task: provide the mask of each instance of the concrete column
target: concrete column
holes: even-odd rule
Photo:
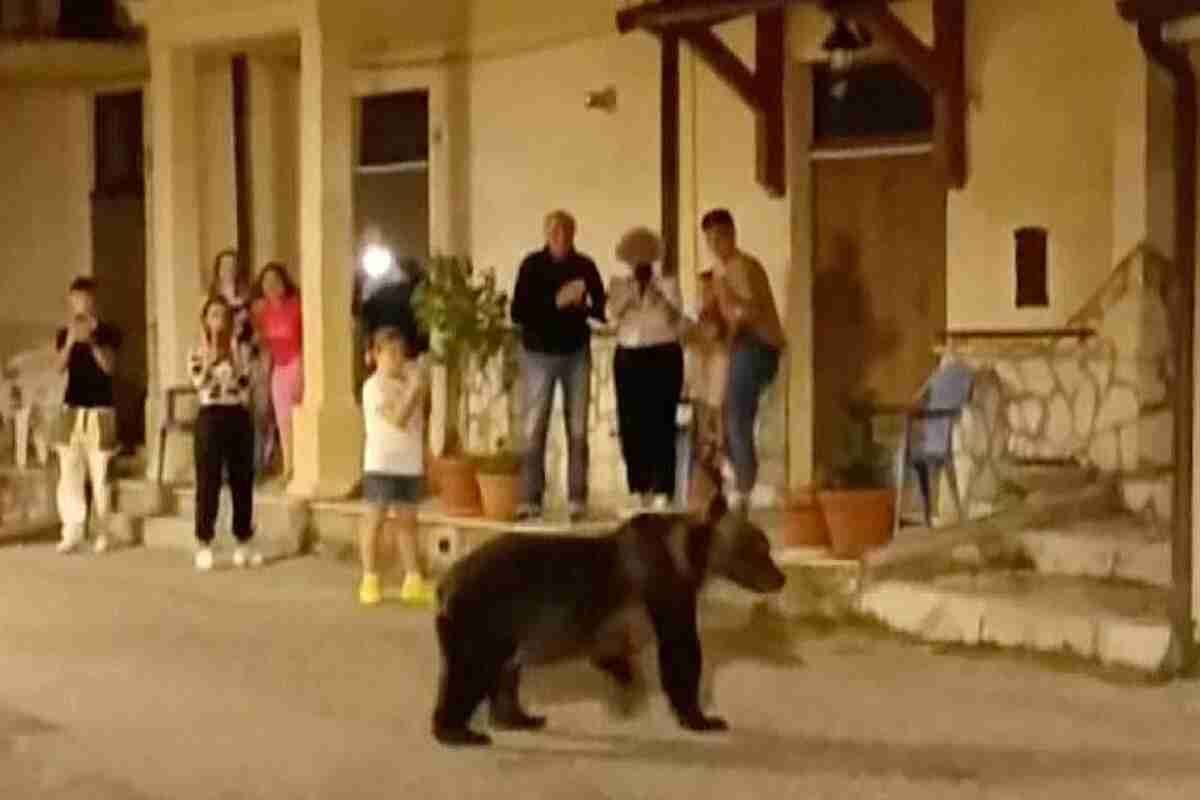
[[[352,242],[352,83],[348,39],[342,28],[323,13],[305,21],[301,30],[300,133],[300,162],[301,286],[303,317],[305,390],[303,405],[294,416],[296,473],[288,492],[299,495],[326,497],[341,496],[350,490],[360,475],[362,436],[361,413],[352,396],[352,340],[351,296],[353,263]]]
[[[199,232],[197,112],[197,63],[194,51],[150,39],[151,76],[149,109],[151,116],[151,223],[155,236],[152,264],[155,311],[154,346],[159,397],[148,398],[153,411],[148,432],[153,439],[152,469],[157,463],[157,429],[162,416],[162,390],[188,382],[185,360],[188,348],[193,344],[198,331],[201,294],[199,263]],[[165,454],[164,474],[168,479],[187,476],[191,471],[190,440],[179,435],[172,439]]]
[[[1192,614],[1194,620],[1200,620],[1200,472],[1194,465],[1192,479],[1192,599]],[[1200,396],[1200,387],[1200,343],[1197,339],[1197,332],[1194,326],[1190,334],[1193,338],[1193,397]],[[1200,415],[1194,415],[1192,428],[1193,460],[1200,451]],[[1193,41],[1188,48],[1194,70],[1200,75],[1200,43]],[[1198,301],[1195,308],[1200,309],[1200,275],[1195,284]],[[1196,232],[1198,237],[1197,247],[1200,251],[1200,226]],[[1200,174],[1196,178],[1200,184]]]
[[[787,283],[787,317],[785,323],[788,345],[786,352],[788,443],[788,486],[793,488],[809,484],[814,479],[813,426],[814,373],[813,368],[813,192],[810,156],[812,123],[812,73],[807,64],[792,61],[787,69],[785,94],[789,107],[785,115],[789,128],[791,227],[792,231],[791,262]]]

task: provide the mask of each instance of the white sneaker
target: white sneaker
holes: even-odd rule
[[[233,557],[233,562],[236,567],[241,568],[250,567],[257,568],[263,564],[263,557],[261,553],[246,546],[240,545],[235,550]]]
[[[210,547],[204,546],[195,551],[194,564],[196,570],[204,572],[212,570],[214,563],[214,558],[213,553]]]
[[[61,534],[61,539],[56,547],[56,551],[61,554],[66,554],[74,552],[83,539],[83,529],[82,525],[70,524],[63,524]]]
[[[97,554],[103,554],[109,549],[109,541],[106,535],[100,534],[95,539],[93,545],[93,551]]]
[[[654,497],[652,508],[656,511],[668,511],[671,507],[671,502],[669,497],[665,494],[659,494]]]

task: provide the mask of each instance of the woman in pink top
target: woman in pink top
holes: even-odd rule
[[[271,392],[282,448],[284,481],[290,479],[292,472],[292,433],[291,420],[293,407],[301,402],[303,389],[301,308],[298,290],[281,262],[270,262],[259,273],[256,293],[260,298],[256,312],[260,339],[264,342],[272,357]]]

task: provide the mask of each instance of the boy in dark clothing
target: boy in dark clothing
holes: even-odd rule
[[[85,485],[90,475],[96,509],[102,528],[95,538],[94,548],[97,553],[107,550],[108,540],[103,528],[109,511],[109,497],[106,479],[108,463],[116,449],[116,422],[113,393],[113,372],[121,335],[116,328],[98,319],[95,306],[95,280],[81,276],[72,282],[67,297],[69,316],[68,324],[56,333],[56,350],[59,355],[59,369],[68,375],[63,411],[56,434],[56,449],[61,467],[57,496],[62,529],[58,552],[72,552],[84,539],[87,508]]]
[[[575,220],[565,211],[553,211],[545,218],[546,247],[527,255],[520,266],[512,303],[512,319],[521,327],[523,399],[522,424],[526,446],[522,477],[522,503],[518,516],[526,520],[540,515],[545,485],[545,445],[555,384],[562,382],[568,442],[568,508],[571,521],[582,520],[586,514],[588,459],[587,422],[591,369],[589,316],[603,322],[606,302],[604,286],[593,260],[574,249]]]

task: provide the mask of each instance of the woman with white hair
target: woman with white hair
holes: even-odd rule
[[[614,358],[614,371],[620,439],[630,492],[638,496],[643,507],[669,508],[674,491],[676,459],[676,412],[682,389],[684,361],[679,335],[682,312],[681,292],[677,275],[654,269],[662,250],[659,238],[647,228],[636,228],[626,233],[617,246],[616,257],[629,266],[629,274],[612,278],[608,295],[608,315],[616,326],[618,343]]]

